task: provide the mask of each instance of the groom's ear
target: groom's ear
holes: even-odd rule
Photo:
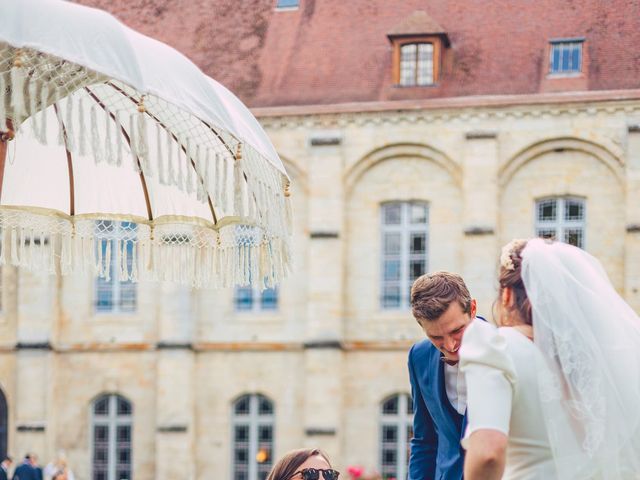
[[[476,299],[471,299],[470,305],[470,309],[469,313],[471,318],[474,319],[477,313],[477,303]]]
[[[511,308],[513,304],[513,292],[512,288],[508,287],[506,287],[502,289],[501,294],[501,303],[503,307],[507,308]]]

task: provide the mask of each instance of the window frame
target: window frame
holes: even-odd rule
[[[90,478],[93,480],[95,472],[95,426],[106,426],[108,435],[107,448],[108,452],[107,465],[107,480],[117,480],[117,469],[118,465],[117,458],[118,446],[117,431],[117,427],[124,426],[128,426],[130,431],[129,450],[129,462],[128,466],[129,470],[128,480],[132,480],[134,471],[133,456],[133,441],[134,427],[133,418],[134,410],[133,403],[125,397],[116,393],[104,393],[94,398],[90,405],[90,419],[89,423],[90,433],[90,456],[91,460],[90,469]],[[95,408],[97,402],[106,397],[109,404],[109,414],[104,418],[96,419]],[[129,405],[130,413],[126,415],[119,415],[117,411],[118,400],[123,400]]]
[[[585,57],[585,53],[584,49],[585,41],[585,37],[579,37],[577,38],[567,38],[553,39],[549,41],[549,56],[548,77],[552,78],[577,77],[584,75]],[[565,71],[561,70],[553,71],[554,62],[553,60],[556,47],[562,48],[572,44],[579,47],[579,65],[577,70],[569,70]]]
[[[428,272],[430,261],[430,250],[429,246],[430,236],[429,224],[430,218],[430,203],[423,200],[393,200],[380,203],[379,225],[380,231],[380,261],[379,284],[379,310],[388,312],[409,310],[410,306],[409,292],[414,280],[411,276],[410,268],[412,260],[415,260],[417,256],[424,256],[424,273]],[[396,255],[390,255],[399,257],[400,267],[399,279],[397,280],[400,290],[400,297],[398,306],[385,305],[385,287],[394,281],[385,279],[385,262],[389,259],[389,255],[385,251],[385,235],[394,232],[400,232],[400,252]],[[385,207],[397,204],[401,206],[401,219],[399,224],[386,224],[385,219]],[[409,241],[412,235],[423,233],[425,237],[424,254],[411,254]],[[425,223],[412,224],[410,220],[411,206],[423,206],[426,211]]]
[[[433,87],[438,85],[440,79],[441,69],[441,60],[443,45],[443,39],[438,35],[408,35],[406,36],[394,36],[391,40],[393,46],[392,61],[393,66],[392,71],[392,81],[394,86],[400,88],[418,88]],[[433,76],[432,83],[423,85],[413,84],[404,85],[400,83],[401,77],[401,53],[402,47],[411,44],[425,44],[423,43],[433,44],[432,58]]]
[[[294,5],[280,5],[281,0],[276,0],[276,3],[275,10],[280,11],[286,11],[297,10],[300,6],[300,0],[296,0],[296,4]]]
[[[94,297],[94,314],[98,316],[109,315],[127,315],[136,314],[138,310],[138,284],[131,281],[124,281],[120,280],[120,271],[118,267],[120,260],[120,251],[116,248],[117,240],[136,238],[138,225],[134,222],[117,220],[105,220],[96,220],[96,231],[98,222],[111,222],[116,231],[109,233],[106,237],[97,237],[96,248],[102,248],[103,244],[107,241],[111,242],[111,259],[112,265],[108,267],[113,269],[113,273],[108,283],[105,279],[98,277],[95,278],[93,287]],[[106,284],[110,286],[111,298],[110,308],[105,307],[101,308],[99,303],[101,286]],[[124,289],[129,287],[133,292],[133,307],[130,309],[122,307],[121,302]],[[135,230],[125,230],[122,225],[124,223],[135,225]],[[133,258],[129,255],[128,259],[132,262]]]
[[[540,236],[539,231],[547,229],[555,229],[555,240],[565,243],[565,231],[568,229],[575,229],[580,228],[582,231],[582,244],[578,247],[586,250],[587,240],[586,234],[587,230],[587,203],[586,198],[574,195],[560,195],[556,196],[545,196],[534,199],[534,236],[537,238],[545,238]],[[556,201],[556,220],[552,222],[545,222],[540,220],[539,215],[539,205],[546,201]],[[579,202],[582,207],[582,220],[566,220],[564,215],[567,201]]]
[[[259,450],[259,426],[271,426],[270,453],[268,466],[270,470],[274,464],[275,442],[276,435],[275,408],[275,402],[269,397],[261,393],[245,393],[235,398],[231,403],[231,429],[230,433],[231,441],[231,464],[230,475],[231,480],[235,480],[236,470],[236,440],[235,431],[237,426],[248,426],[248,461],[247,480],[259,480],[258,464],[256,457]],[[236,406],[239,402],[248,397],[249,399],[249,411],[248,415],[239,415],[235,412]],[[259,403],[262,398],[271,404],[271,413],[267,414],[259,414]],[[244,421],[240,420],[244,417],[248,419]],[[268,469],[265,473],[265,479],[268,473]]]
[[[396,461],[396,465],[395,478],[399,479],[403,478],[407,478],[410,455],[410,441],[413,435],[413,401],[411,395],[405,392],[399,392],[385,397],[379,404],[379,430],[378,453],[379,459],[378,464],[379,470],[384,479],[384,455],[385,447],[388,442],[384,442],[384,427],[395,427],[397,436],[395,443]],[[385,414],[383,410],[385,403],[397,397],[398,399],[398,414]],[[406,433],[400,436],[400,432]]]

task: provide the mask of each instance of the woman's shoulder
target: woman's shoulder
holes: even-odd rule
[[[515,377],[515,371],[508,346],[509,341],[507,336],[504,331],[484,321],[474,320],[467,328],[464,334],[460,351],[460,367],[463,371],[474,365],[479,365],[504,371],[507,376],[513,378]]]

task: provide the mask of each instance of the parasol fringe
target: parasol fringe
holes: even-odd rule
[[[201,157],[202,153],[199,143],[196,147],[195,155],[195,159],[196,179],[196,197],[198,201],[203,202],[206,200],[206,196],[204,193],[203,182],[200,176],[202,169],[202,161]]]
[[[147,126],[145,118],[144,108],[139,106],[139,110],[136,115],[137,119],[137,124],[136,149],[142,169],[146,175],[152,176],[149,159],[147,132]]]
[[[79,126],[78,131],[78,150],[80,156],[86,156],[87,154],[86,136],[85,129],[85,119],[84,104],[83,99],[81,96],[78,101],[78,122]]]
[[[186,194],[192,194],[195,190],[194,186],[194,182],[193,167],[191,163],[192,154],[191,147],[191,142],[188,136],[187,138],[186,145],[186,167],[187,171],[186,178]]]
[[[104,277],[107,282],[111,280],[111,247],[112,243],[111,239],[106,241],[105,264],[105,277]]]
[[[133,168],[136,173],[140,173],[140,169],[141,165],[137,164],[140,158],[140,153],[138,150],[138,145],[136,139],[136,114],[131,114],[129,120],[129,133],[130,141],[129,143],[131,151],[131,156],[132,164]]]
[[[162,144],[161,140],[162,128],[159,123],[156,123],[156,151],[155,153],[157,162],[158,180],[161,185],[165,185],[166,181],[164,172],[163,159],[162,150],[163,152]]]
[[[61,103],[62,95],[60,89],[54,89],[54,103],[60,113],[56,115],[56,121],[58,128],[58,132],[57,141],[59,146],[63,146],[65,142],[64,141],[63,126],[61,108]]]
[[[97,113],[97,109],[96,105],[92,105],[90,111],[90,121],[91,141],[92,151],[94,158],[94,162],[97,164],[101,163],[103,159],[102,149],[101,148],[98,129]]]
[[[175,185],[176,183],[174,170],[173,157],[173,140],[171,135],[167,130],[166,134],[167,146],[167,160],[168,180],[167,185]]]
[[[183,191],[185,190],[184,186],[183,159],[183,153],[180,142],[177,145],[177,162],[178,166],[177,181],[177,186],[179,190]]]
[[[4,73],[0,73],[0,94],[2,95],[2,99],[0,99],[0,131],[5,132],[7,129],[6,119],[7,115],[5,100],[6,102],[6,91],[7,87]]]
[[[28,90],[29,94],[28,96],[29,100],[29,116],[31,119],[31,123],[33,135],[36,138],[38,138],[39,129],[38,126],[36,112],[38,111],[37,104],[39,93],[37,84],[35,80],[29,82]],[[2,90],[0,87],[0,93]]]
[[[73,104],[72,95],[68,95],[66,103],[66,125],[64,125],[66,132],[65,146],[68,151],[74,151],[75,144],[74,139],[73,116]]]
[[[116,164],[119,168],[122,164],[123,158],[124,143],[124,139],[123,124],[120,111],[115,111],[115,124],[116,157]]]
[[[14,121],[14,127],[17,131],[22,119],[26,116],[26,111],[24,90],[26,78],[21,65],[20,54],[18,53],[14,62],[14,64],[10,71],[11,91],[11,99],[12,117]]]
[[[46,144],[47,140],[47,113],[49,93],[49,85],[45,82],[40,92],[41,116],[39,137],[39,141],[43,144]]]
[[[105,116],[105,130],[104,147],[105,157],[107,164],[112,165],[117,161],[114,157],[111,129],[112,129],[112,119],[108,112]]]

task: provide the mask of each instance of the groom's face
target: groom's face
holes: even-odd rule
[[[476,312],[476,301],[472,300],[469,314],[464,312],[459,302],[455,301],[451,303],[446,311],[437,320],[422,320],[420,323],[426,335],[429,339],[443,355],[445,360],[449,363],[454,364],[459,361],[459,350],[464,332],[466,328],[475,316]]]

